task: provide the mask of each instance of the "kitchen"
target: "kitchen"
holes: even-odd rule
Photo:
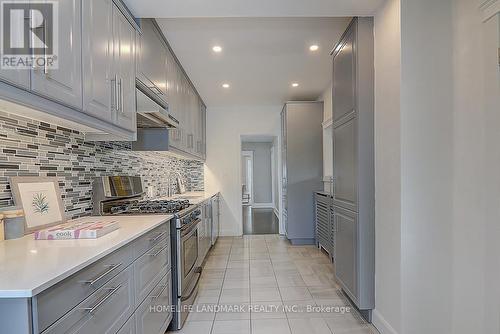
[[[357,4],[338,0],[330,1],[231,4],[224,0],[208,5],[197,0],[187,4],[177,1],[96,0],[16,1],[0,0],[2,49],[0,79],[0,332],[17,334],[80,333],[160,334],[287,333],[458,333],[476,323],[480,333],[495,333],[490,321],[468,321],[456,304],[473,274],[455,264],[458,258],[482,258],[484,247],[493,247],[495,212],[480,210],[482,229],[470,239],[477,245],[463,248],[468,229],[460,203],[480,203],[469,198],[489,191],[485,203],[497,197],[490,166],[496,166],[494,154],[485,159],[483,150],[470,150],[478,163],[469,171],[462,150],[496,141],[496,121],[475,124],[481,135],[473,136],[466,123],[495,117],[498,105],[498,47],[500,19],[498,0],[481,1],[480,7],[463,0],[413,3],[403,0],[367,0]],[[269,176],[253,166],[257,143],[265,143]],[[489,178],[459,191],[474,169],[481,167]],[[471,261],[488,285],[498,273],[479,261]],[[466,98],[476,101],[485,117],[468,119]],[[470,44],[459,42],[464,38],[463,22],[483,38]],[[494,298],[481,293],[464,296],[485,305],[495,305]],[[429,48],[439,66],[426,67],[419,55]],[[253,181],[269,191],[265,199],[253,196]],[[481,320],[492,306],[469,311],[468,315]],[[250,217],[258,211],[267,213],[256,229]],[[449,45],[425,38],[433,28]],[[484,83],[475,90],[468,88],[470,76]],[[481,69],[471,74],[472,58],[482,63]],[[481,61],[467,52],[480,49]],[[433,282],[421,278],[421,272],[432,274]],[[430,116],[437,128],[427,126]],[[425,243],[413,243],[419,236]]]

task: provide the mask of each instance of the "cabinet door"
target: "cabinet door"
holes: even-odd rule
[[[95,117],[108,122],[112,122],[115,108],[115,103],[116,99],[114,98],[116,81],[112,70],[113,56],[113,4],[112,0],[86,0],[82,2],[82,27],[83,53],[83,78],[84,82],[83,101],[83,111]]]
[[[135,56],[136,52],[135,47],[135,30],[118,8],[114,7],[113,15],[114,35],[114,57],[115,71],[117,78],[117,108],[116,121],[117,125],[128,130],[134,131],[136,128],[136,105],[135,82]]]
[[[333,174],[335,179],[334,188],[334,204],[343,206],[353,211],[357,211],[357,123],[357,119],[354,115],[350,119],[338,124],[334,123],[333,128]]]
[[[58,20],[59,24],[58,35],[58,68],[54,69],[41,67],[36,68],[32,71],[31,88],[34,92],[54,100],[71,107],[82,109],[82,57],[81,38],[82,34],[81,29],[81,0],[58,0]]]
[[[172,304],[171,285],[171,275],[170,271],[158,284],[151,293],[138,308],[135,313],[136,321],[136,334],[161,334],[165,333],[167,327],[172,317],[172,313],[169,311]]]
[[[134,315],[132,315],[122,328],[119,330],[117,334],[135,334],[136,332],[135,323],[135,319]]]
[[[334,55],[333,64],[333,117],[334,121],[339,119],[343,116],[355,109],[355,63],[354,42],[355,34],[354,29],[351,29],[348,35],[345,36],[340,45],[342,45],[340,50]]]
[[[166,100],[167,89],[166,80],[166,63],[167,51],[163,41],[152,20],[146,19],[141,20],[142,26],[141,63],[140,69],[142,74],[141,78],[148,87],[163,100]]]
[[[0,80],[8,83],[26,89],[30,88],[30,69],[0,69]],[[20,40],[18,41],[24,40],[23,31],[24,31],[23,22],[19,22],[19,26],[12,28],[11,34],[14,40]]]
[[[201,147],[201,151],[202,149],[201,155],[203,159],[206,159],[206,118],[207,116],[206,111],[206,107],[202,102],[201,109],[201,143],[202,141]]]
[[[341,284],[344,289],[349,293],[351,298],[357,299],[357,271],[356,269],[358,264],[357,257],[357,240],[358,224],[357,215],[340,208],[333,207],[334,217],[335,231],[334,256],[336,268],[335,273],[336,278]]]

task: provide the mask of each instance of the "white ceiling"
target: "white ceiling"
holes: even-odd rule
[[[289,16],[300,17],[310,17],[361,16],[372,15],[377,8],[385,0],[124,0],[127,5],[135,16],[140,17],[170,18],[181,17],[285,17]]]
[[[158,23],[174,51],[208,107],[217,107],[263,105],[279,105],[288,100],[315,100],[328,85],[331,79],[331,59],[329,52],[348,25],[350,18],[327,18],[323,17],[309,18],[205,18],[157,19]],[[223,51],[217,55],[211,50],[214,45],[222,45]],[[310,44],[318,44],[320,48],[315,54],[309,51]],[[226,82],[232,86],[228,89],[224,89],[220,86]],[[300,86],[296,88],[291,87],[291,82],[298,82]]]

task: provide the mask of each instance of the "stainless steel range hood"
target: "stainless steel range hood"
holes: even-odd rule
[[[176,128],[180,123],[168,113],[168,109],[147,92],[143,91],[139,85],[138,85],[136,89],[137,111],[137,128]]]

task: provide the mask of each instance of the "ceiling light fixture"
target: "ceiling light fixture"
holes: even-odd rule
[[[223,83],[225,84],[222,84],[222,87],[227,89],[228,88],[231,86],[227,83]]]
[[[317,45],[311,45],[309,48],[310,51],[317,51],[319,48],[319,46]]]
[[[297,83],[292,83],[292,87],[297,87],[300,85]]]
[[[220,46],[213,46],[212,50],[217,53],[220,53],[222,51],[222,47]]]

